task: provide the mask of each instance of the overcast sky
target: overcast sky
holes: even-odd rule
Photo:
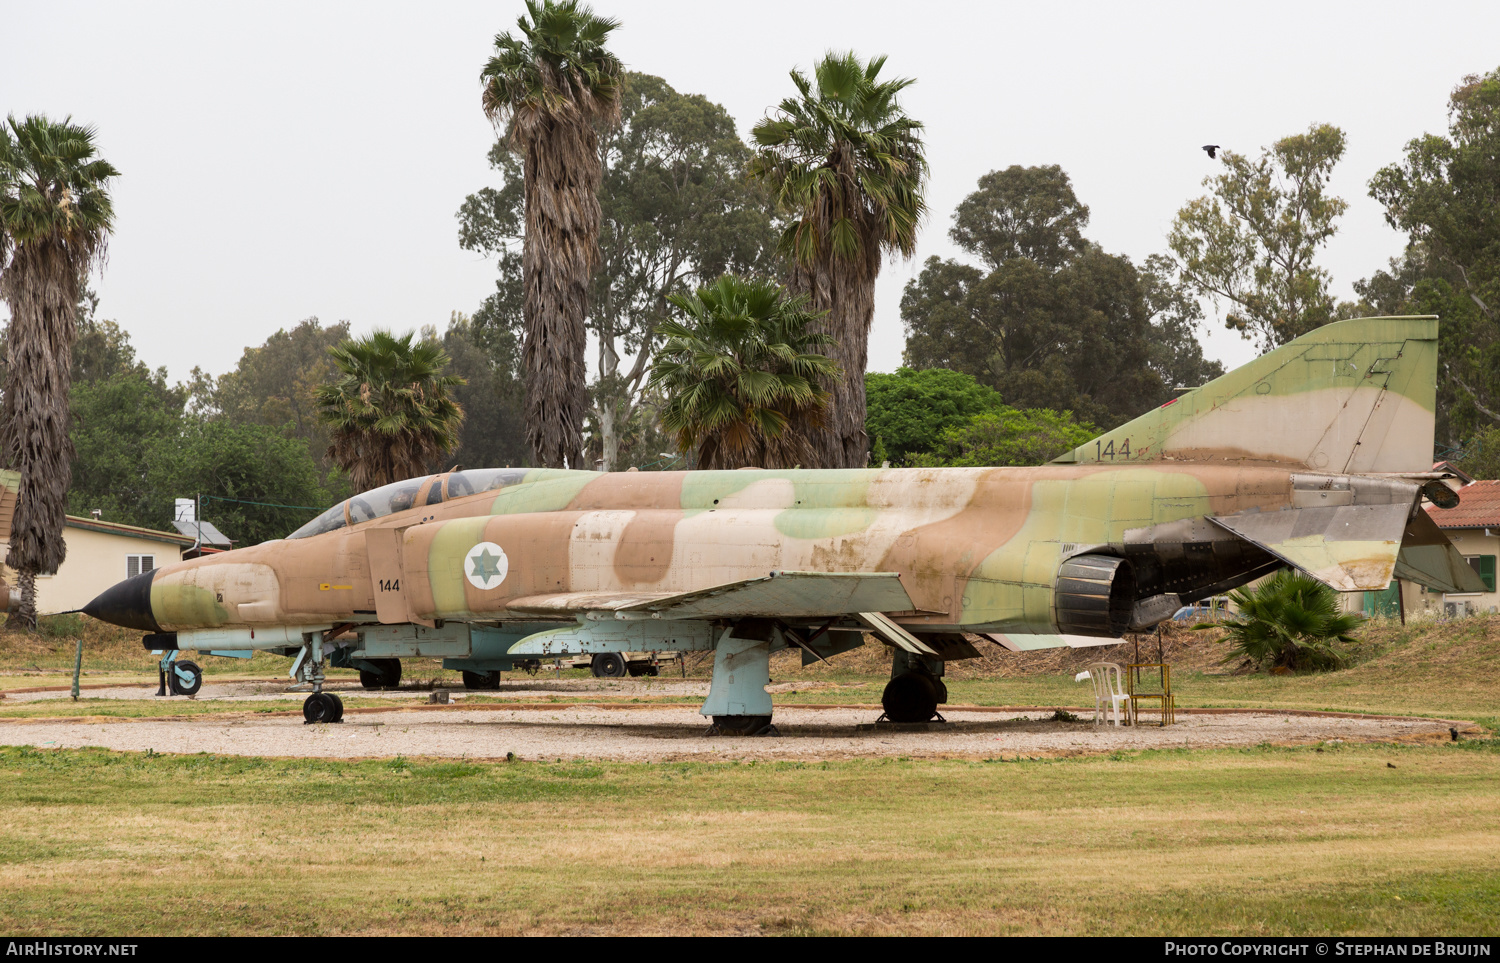
[[[95,125],[103,155],[123,172],[114,185],[118,222],[99,290],[102,314],[128,329],[142,359],[182,380],[195,365],[217,374],[232,368],[244,348],[306,317],[351,321],[356,332],[445,324],[452,310],[472,311],[493,287],[494,265],[457,248],[455,212],[465,195],[493,180],[484,156],[495,135],[480,111],[478,75],[497,32],[512,29],[522,2],[168,4],[0,0],[0,110],[18,115],[39,112]],[[1198,147],[1211,142],[1248,153],[1319,121],[1341,125],[1350,145],[1331,185],[1351,206],[1323,257],[1340,296],[1402,249],[1365,185],[1415,135],[1446,130],[1445,97],[1463,75],[1500,68],[1500,3],[1266,3],[1246,4],[762,2],[754,4],[601,0],[594,9],[622,22],[610,43],[627,65],[725,105],[744,132],[792,89],[786,73],[834,48],[888,56],[887,74],[917,77],[903,104],[925,124],[932,178],[917,260],[885,264],[879,282],[869,367],[891,371],[902,357],[899,294],[927,256],[957,254],[946,235],[954,206],[985,172],[1010,165],[1061,164],[1093,214],[1087,237],[1138,260],[1161,249],[1173,214],[1217,168]],[[1204,334],[1207,354],[1238,365],[1255,352],[1214,319]]]

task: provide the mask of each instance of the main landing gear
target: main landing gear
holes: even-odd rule
[[[712,724],[707,731],[708,735],[775,736],[780,734],[772,723],[772,698],[764,689],[769,682],[769,657],[772,649],[784,647],[785,643],[770,620],[747,619],[738,623],[723,634],[716,647],[710,693],[699,713],[712,719]]]
[[[937,710],[938,705],[947,702],[948,694],[943,680],[944,666],[943,660],[912,654],[900,648],[893,652],[892,678],[882,693],[882,706],[885,720],[898,723],[921,723],[943,719]]]
[[[398,688],[402,677],[401,659],[391,658],[361,660],[363,666],[359,671],[361,686],[366,689],[387,689]]]

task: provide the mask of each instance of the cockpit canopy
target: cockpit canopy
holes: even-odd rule
[[[500,489],[523,480],[528,469],[480,469],[435,475],[401,481],[357,495],[332,507],[289,535],[289,539],[307,538],[412,509],[436,505],[447,500]]]

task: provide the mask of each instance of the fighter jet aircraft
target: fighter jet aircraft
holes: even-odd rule
[[[1183,606],[1290,565],[1341,591],[1384,589],[1395,576],[1445,591],[1480,591],[1477,577],[1421,507],[1425,498],[1444,508],[1458,499],[1432,467],[1438,321],[1404,317],[1350,320],[1325,326],[1038,467],[629,472],[505,469],[459,471],[404,481],[348,499],[281,540],[163,567],[114,585],[83,610],[96,618],[144,631],[147,649],[247,655],[258,648],[295,656],[294,675],[314,686],[303,710],[307,721],[339,721],[343,704],[321,688],[326,666],[354,666],[378,681],[399,678],[400,658],[439,658],[480,686],[518,663],[576,653],[713,651],[712,683],[701,713],[713,719],[709,732],[754,733],[769,730],[768,660],[773,651],[795,645],[807,663],[859,646],[867,632],[893,647],[893,672],[882,701],[892,721],[927,721],[945,699],[943,663],[979,654],[965,632],[1017,649],[1112,643],[1125,633],[1149,630]]]

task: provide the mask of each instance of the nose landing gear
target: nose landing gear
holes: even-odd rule
[[[304,636],[304,646],[294,663],[290,675],[298,681],[311,684],[314,690],[303,703],[304,724],[337,723],[342,721],[344,709],[342,701],[336,694],[322,692],[325,679],[324,669],[325,665],[322,632]]]
[[[343,704],[339,696],[333,693],[314,692],[305,700],[303,710],[305,724],[337,723],[342,721],[344,709]]]

